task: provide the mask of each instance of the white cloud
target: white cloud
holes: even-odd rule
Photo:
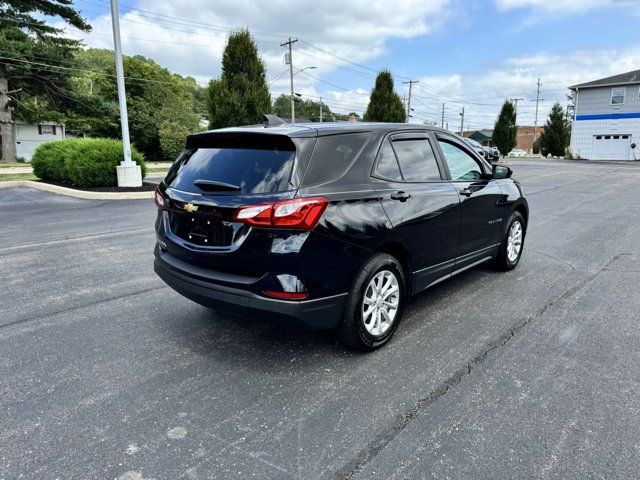
[[[395,38],[411,38],[435,32],[451,19],[454,0],[413,0],[381,1],[353,0],[347,3],[336,0],[315,3],[274,0],[268,3],[257,0],[221,0],[213,3],[208,0],[193,0],[189,2],[160,2],[149,0],[138,0],[133,6],[140,10],[121,9],[121,27],[124,54],[148,56],[173,71],[194,77],[202,84],[219,74],[221,57],[229,29],[249,26],[265,62],[273,96],[290,91],[288,74],[277,77],[288,69],[283,60],[284,49],[279,45],[290,35],[300,40],[294,47],[294,64],[299,68],[314,65],[317,69],[296,75],[296,91],[316,100],[321,96],[332,110],[341,113],[353,111],[362,114],[366,107],[369,91],[374,82],[375,72],[355,66],[351,62],[366,64],[386,53],[388,40]],[[492,125],[504,97],[524,98],[519,104],[520,124],[532,124],[536,81],[539,76],[543,83],[540,116],[544,117],[555,99],[565,104],[566,86],[638,68],[640,47],[621,50],[591,50],[557,53],[540,53],[508,59],[484,71],[424,77],[414,89],[414,121],[425,119],[440,121],[442,102],[446,102],[446,120],[459,127],[459,110],[465,105],[465,123],[474,128]],[[568,12],[610,4],[612,0],[557,0],[550,2],[539,0],[494,0],[500,9],[533,8],[551,12]],[[83,38],[89,47],[112,48],[111,19],[106,13],[92,20],[93,33]],[[336,84],[361,87],[346,90],[324,83],[332,71],[338,71],[345,80],[335,80]],[[401,79],[396,79],[396,88],[402,92]],[[632,5],[625,1],[618,1],[622,5]]]
[[[633,0],[541,0],[495,0],[497,7],[502,10],[508,10],[531,7],[551,12],[582,12],[593,8],[614,5],[633,5],[637,6],[637,2]]]
[[[354,62],[366,62],[384,53],[387,41],[392,38],[409,38],[430,33],[439,28],[449,15],[446,7],[451,0],[398,0],[394,2],[383,0],[353,0],[349,2],[330,0],[319,2],[291,2],[287,0],[274,0],[267,2],[256,0],[192,0],[188,2],[159,2],[151,0],[138,0],[133,11],[121,6],[121,32],[124,54],[139,54],[152,58],[162,65],[181,74],[194,76],[201,84],[219,74],[221,57],[227,34],[226,29],[249,28],[257,42],[270,78],[274,78],[286,67],[283,62],[284,49],[279,45],[290,35],[301,40],[294,46],[294,64],[301,67],[312,65],[319,67],[313,75],[323,75],[348,62],[338,59],[335,55]],[[88,35],[76,33],[89,47],[112,48],[111,23],[109,13],[90,20],[94,31]],[[301,89],[310,87],[318,82],[310,77],[300,75],[295,78]],[[284,78],[273,83],[276,90],[284,89],[289,82]]]
[[[442,102],[446,101],[446,119],[450,124],[450,128],[459,129],[461,108],[465,106],[465,130],[468,124],[472,129],[492,126],[505,98],[521,98],[518,104],[519,125],[533,125],[535,112],[536,82],[539,77],[542,83],[541,96],[544,100],[540,105],[539,123],[543,122],[553,103],[558,100],[564,107],[566,101],[567,87],[576,84],[632,70],[639,68],[640,46],[621,50],[578,50],[561,54],[539,53],[534,55],[510,58],[486,72],[422,78],[416,89],[416,101],[413,105],[417,116],[440,121]]]

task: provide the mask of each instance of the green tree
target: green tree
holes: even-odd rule
[[[211,80],[207,88],[205,97],[210,123],[210,128],[219,128],[238,125],[257,124],[262,122],[262,115],[271,111],[271,99],[267,83],[264,63],[258,55],[258,49],[248,30],[240,30],[230,35],[222,57],[222,69],[220,78]]]
[[[320,118],[320,103],[309,99],[304,100],[296,98],[296,105],[295,107],[296,119],[305,118],[313,122],[319,122]],[[284,118],[291,118],[290,100],[289,95],[282,94],[275,99],[273,107],[273,113],[278,116]],[[334,121],[334,115],[326,104],[322,103],[323,121],[328,122]]]
[[[175,148],[166,147],[172,142],[184,142],[187,135],[199,130],[202,117],[202,102],[196,99],[195,93],[202,90],[191,77],[185,78],[171,72],[144,56],[123,56],[129,118],[129,124],[132,143],[150,160],[175,160]],[[75,117],[67,116],[67,123],[70,129],[77,128],[92,136],[120,138],[120,128],[117,104],[118,100],[115,78],[115,64],[113,51],[91,49],[76,53],[83,71],[73,78],[73,93],[76,99],[82,99],[74,111]],[[169,137],[162,144],[162,135]]]
[[[549,154],[559,157],[564,156],[566,149],[569,144],[570,136],[570,125],[560,104],[556,102],[553,106],[546,122],[545,127],[538,140],[540,151],[544,157]]]
[[[517,144],[517,135],[516,114],[514,105],[511,101],[506,100],[503,105],[500,113],[495,123],[492,138],[503,157],[507,155]]]
[[[73,101],[68,91],[69,68],[74,66],[73,51],[80,47],[80,42],[63,37],[63,29],[52,26],[52,18],[56,17],[81,30],[88,31],[90,27],[74,8],[72,0],[35,0],[31,1],[17,0],[6,0],[0,3],[0,139],[2,146],[1,161],[15,161],[13,130],[11,126],[13,108],[17,118],[21,118],[29,108],[25,103],[40,97],[39,108],[30,110],[34,114],[48,115],[53,111],[64,112]]]
[[[374,87],[371,92],[370,101],[364,114],[364,121],[371,122],[404,122],[406,118],[406,113],[400,97],[394,90],[394,83],[391,73],[386,70],[382,70],[377,76]]]

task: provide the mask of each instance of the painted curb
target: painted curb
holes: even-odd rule
[[[99,192],[78,190],[60,186],[28,180],[19,180],[15,181],[10,181],[0,182],[0,188],[32,188],[53,193],[77,198],[95,200],[119,200],[142,199],[152,199],[154,195],[154,191],[134,192]]]

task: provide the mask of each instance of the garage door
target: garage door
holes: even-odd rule
[[[620,134],[616,135],[596,135],[593,137],[592,152],[590,158],[594,160],[626,160],[630,159],[630,153],[631,135]]]

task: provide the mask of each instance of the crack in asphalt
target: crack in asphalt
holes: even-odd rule
[[[534,250],[527,247],[525,247],[524,250],[547,257],[560,263],[566,264],[568,266],[573,270],[583,270],[573,265],[573,264],[568,261],[559,258],[548,253]]]
[[[83,308],[94,306],[100,304],[122,299],[147,293],[169,287],[165,285],[160,285],[162,286],[151,287],[138,291],[126,293],[103,299],[97,300],[80,305],[76,305],[50,312],[40,316],[24,318],[0,325],[0,331],[1,331],[13,326],[44,319],[56,315],[69,312]]]
[[[36,246],[54,245],[56,244],[81,240],[85,240],[90,239],[109,236],[114,236],[122,234],[144,231],[148,230],[153,231],[153,227],[148,226],[146,227],[138,227],[113,231],[108,231],[71,237],[67,237],[38,242],[29,242],[0,248],[0,254],[4,254],[16,250]]]
[[[537,251],[526,247],[523,249],[529,252],[547,257],[559,263],[565,264],[575,271],[592,272],[602,272],[607,271],[607,272],[630,273],[640,273],[640,270],[628,269],[617,269],[605,268],[605,267],[593,269],[594,268],[588,268],[578,267],[574,265],[570,262],[557,257],[546,252]],[[638,254],[632,253],[621,253],[617,255],[618,258],[624,256],[635,256]]]
[[[376,435],[371,442],[331,476],[332,480],[345,480],[353,478],[358,473],[393,441],[409,424],[429,407],[445,395],[485,362],[490,353],[509,343],[519,332],[534,320],[541,317],[555,304],[571,297],[581,290],[625,254],[616,254],[603,266],[571,288],[549,301],[530,316],[520,320],[514,324],[505,332],[486,344],[479,354],[465,364],[446,379],[435,389],[416,401],[412,406],[403,412],[398,414],[390,424]]]

